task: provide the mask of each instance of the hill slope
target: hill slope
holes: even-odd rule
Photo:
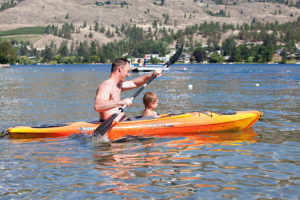
[[[0,12],[0,19],[1,29],[6,25],[16,25],[20,24],[31,25],[35,25],[58,24],[67,21],[77,24],[82,24],[85,20],[89,25],[97,21],[107,26],[112,24],[119,25],[126,23],[134,23],[142,25],[150,24],[155,20],[164,20],[163,14],[170,16],[167,24],[173,26],[176,24],[179,26],[184,26],[190,24],[200,23],[206,21],[217,21],[229,23],[240,24],[251,21],[254,18],[263,22],[273,22],[278,21],[279,23],[294,20],[300,15],[300,9],[294,7],[290,7],[283,4],[267,3],[245,3],[241,2],[236,5],[217,5],[213,2],[209,1],[202,3],[198,1],[192,0],[165,1],[164,6],[158,5],[161,2],[150,0],[112,1],[113,2],[126,2],[127,5],[113,4],[106,4],[97,6],[94,0],[46,0],[42,1],[36,0],[23,0],[14,7],[4,10]],[[217,13],[222,9],[228,17],[214,17],[208,14],[208,12]],[[6,2],[8,0],[1,0],[0,3]]]
[[[117,39],[119,37],[108,38],[103,34],[94,32],[89,29],[89,25],[93,26],[96,20],[100,24],[106,27],[121,27],[122,24],[135,24],[146,29],[151,26],[154,21],[165,27],[171,27],[175,29],[181,29],[188,25],[199,24],[204,22],[217,21],[221,23],[236,24],[250,23],[253,18],[264,23],[277,21],[280,23],[296,20],[300,14],[300,9],[294,6],[288,6],[284,4],[272,3],[264,3],[256,2],[252,3],[240,1],[227,0],[226,5],[222,4],[217,4],[213,1],[195,0],[178,0],[174,1],[150,0],[111,1],[83,0],[22,0],[13,7],[0,11],[0,31],[7,30],[19,27],[56,25],[61,26],[64,22],[73,23],[78,29],[83,26],[85,21],[88,26],[84,29],[80,29],[80,33],[72,34],[73,40],[97,40],[103,43]],[[36,40],[34,46],[41,48],[51,40],[58,42],[62,40],[52,36],[45,36]],[[87,38],[86,36],[89,32],[93,32],[93,38]],[[8,0],[0,0],[1,5]],[[160,5],[163,1],[165,5]]]

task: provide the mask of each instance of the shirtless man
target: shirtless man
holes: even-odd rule
[[[126,98],[121,100],[121,92],[132,89],[137,88],[145,84],[154,74],[158,75],[157,77],[161,76],[161,70],[157,70],[150,74],[145,75],[129,81],[124,81],[129,75],[130,71],[130,67],[128,59],[123,58],[117,58],[112,65],[111,72],[109,79],[100,84],[97,90],[94,106],[94,110],[100,114],[100,119],[105,120],[109,119],[114,113],[117,113],[119,108],[125,105],[132,105],[132,101],[131,98]],[[124,112],[121,112],[115,120],[116,122],[126,119]]]

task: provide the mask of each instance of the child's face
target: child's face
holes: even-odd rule
[[[158,105],[158,99],[152,104],[152,108],[155,109],[156,109],[156,108]]]

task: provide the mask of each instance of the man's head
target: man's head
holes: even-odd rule
[[[127,64],[129,64],[129,61],[125,58],[119,58],[117,59],[112,63],[111,72],[115,72],[119,67],[124,66]]]
[[[119,81],[124,82],[127,77],[129,76],[130,72],[130,65],[128,60],[124,58],[118,58],[113,62],[111,70],[111,73],[117,75]]]

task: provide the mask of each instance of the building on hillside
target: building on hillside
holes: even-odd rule
[[[282,51],[281,49],[277,49],[279,50],[275,50],[275,54],[277,54],[281,55]]]
[[[190,61],[191,55],[189,54],[184,54],[184,62],[185,64],[190,63]]]
[[[150,60],[152,58],[158,58],[159,56],[159,54],[145,54],[145,58],[148,60]]]
[[[169,59],[166,57],[158,57],[158,61],[159,60],[165,63],[166,61],[167,63]]]

